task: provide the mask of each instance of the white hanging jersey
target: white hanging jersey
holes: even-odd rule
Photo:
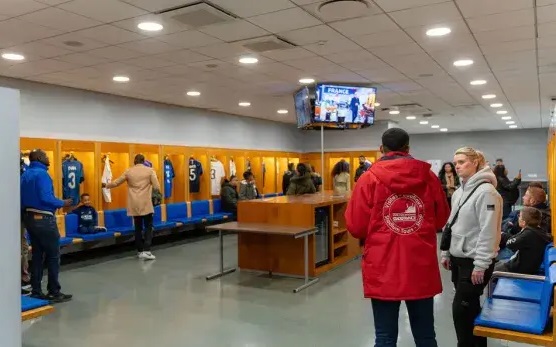
[[[230,172],[230,176],[234,175],[235,177],[236,173],[236,166],[234,160],[232,160],[234,159],[230,160],[229,164]]]
[[[110,161],[108,156],[106,156],[104,163],[103,175],[102,176],[101,182],[107,184],[111,182],[112,178],[112,173],[110,165]],[[111,191],[110,189],[102,188],[102,194],[105,202],[110,203],[111,203]]]
[[[211,171],[210,169],[211,177],[211,194],[214,195],[219,195],[220,193],[221,185],[222,177],[223,179],[226,175],[224,168],[224,165],[219,161],[211,161]]]

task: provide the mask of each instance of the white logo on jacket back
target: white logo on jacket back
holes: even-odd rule
[[[391,194],[385,202],[383,209],[383,215],[384,221],[390,230],[401,235],[407,235],[416,232],[421,226],[424,220],[424,205],[421,199],[417,196],[413,194]]]

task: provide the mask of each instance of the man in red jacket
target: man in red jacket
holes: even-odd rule
[[[375,347],[393,347],[397,346],[399,306],[402,300],[406,302],[413,335],[417,347],[437,347],[434,325],[433,297],[442,292],[442,288],[437,255],[437,231],[443,228],[449,216],[449,208],[439,180],[431,170],[431,164],[412,158],[409,154],[409,134],[400,128],[392,128],[383,133],[381,150],[383,157],[372,166],[357,182],[345,214],[348,230],[356,238],[364,240],[364,253],[362,259],[362,272],[365,298],[372,298],[372,303],[376,334]]]

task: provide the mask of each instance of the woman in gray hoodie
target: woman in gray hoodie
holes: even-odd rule
[[[501,233],[502,211],[502,199],[496,188],[497,183],[496,178],[492,171],[486,164],[486,160],[481,152],[469,147],[457,149],[454,158],[457,173],[461,180],[461,185],[452,196],[452,211],[447,225],[452,224],[452,233],[449,251],[443,251],[441,263],[445,269],[452,271],[452,280],[456,289],[452,308],[455,329],[458,341],[457,347],[487,347],[487,338],[473,336],[474,321],[480,312],[480,297],[493,272],[494,262],[498,252]],[[459,209],[458,219],[454,218]]]

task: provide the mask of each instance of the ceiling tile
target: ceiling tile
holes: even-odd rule
[[[187,48],[202,47],[211,45],[222,42],[218,39],[203,33],[196,31],[191,30],[191,31],[178,32],[173,34],[159,36],[158,39],[180,48]]]
[[[244,20],[237,20],[232,22],[212,25],[200,28],[199,31],[217,38],[226,42],[238,41],[268,35],[269,33],[265,30]]]
[[[329,24],[334,28],[343,34],[349,37],[354,37],[369,34],[392,31],[398,29],[395,23],[383,14],[367,17],[348,20]]]
[[[555,41],[554,37],[540,37],[537,39],[538,45],[538,49],[556,48],[556,39]]]
[[[501,29],[489,31],[483,31],[475,33],[474,35],[479,45],[495,44],[510,41],[531,39],[535,38],[535,26],[524,26],[522,27],[518,27]]]
[[[297,45],[306,45],[320,41],[344,39],[344,37],[340,34],[326,25],[319,25],[316,26],[300,29],[279,33],[279,36]]]
[[[527,9],[525,10],[521,10],[485,16],[470,18],[467,21],[471,29],[474,33],[477,32],[501,29],[524,26],[530,26],[534,25],[534,13],[533,9]]]
[[[394,57],[406,55],[419,54],[424,52],[420,46],[415,43],[411,42],[412,43],[407,43],[395,46],[379,47],[371,49],[370,50],[373,54],[387,61],[390,57]]]
[[[245,18],[286,9],[294,7],[296,6],[288,0],[211,0],[212,3],[219,6],[228,11],[240,17]]]
[[[4,67],[0,66],[0,74],[11,76],[24,77],[58,71],[68,70],[76,67],[75,65],[53,59],[46,59],[14,65],[9,67]]]
[[[552,36],[556,36],[556,22],[550,22],[552,23],[548,23],[540,24],[538,26],[538,37],[543,38]]]
[[[162,59],[152,56],[145,56],[147,57],[131,58],[133,59],[123,61],[123,63],[126,63],[147,69],[157,69],[165,67],[178,65],[174,62]]]
[[[304,48],[315,53],[319,55],[333,54],[339,52],[344,52],[361,49],[358,45],[353,42],[349,40],[344,38],[339,40],[330,40],[320,43],[315,43],[310,45],[304,46]]]
[[[179,64],[184,64],[211,60],[212,58],[202,54],[188,50],[181,50],[172,52],[166,53],[153,56],[151,57],[172,62]]]
[[[116,45],[127,42],[139,40],[146,38],[146,37],[137,33],[126,30],[110,25],[104,25],[100,26],[82,30],[75,32],[75,34],[81,36],[97,40],[104,43],[112,45]]]
[[[73,1],[71,0],[35,0],[35,1],[46,4],[46,5],[53,6],[61,4],[66,2]]]
[[[71,33],[62,35],[48,38],[43,40],[43,42],[73,51],[85,51],[98,48],[104,47],[108,45],[108,44],[78,35],[77,33]],[[72,41],[79,42],[83,45],[79,46],[69,46],[64,43]]]
[[[461,19],[459,12],[453,2],[444,2],[442,3],[419,7],[390,13],[395,22],[402,27],[405,28],[417,26],[429,26],[437,24],[441,24],[447,21],[455,21]]]
[[[353,71],[359,72],[360,71],[370,70],[374,71],[381,70],[395,70],[382,61],[375,57],[371,59],[367,58],[367,59],[353,61],[349,61],[338,63],[341,66]],[[397,72],[398,74],[395,79],[400,79],[402,75]]]
[[[149,55],[158,54],[179,50],[180,49],[169,44],[158,40],[154,38],[147,39],[120,44],[119,47],[125,48],[134,51]]]
[[[99,25],[103,23],[76,14],[53,7],[48,8],[18,17],[21,20],[39,25],[60,30],[71,31],[82,29]]]
[[[85,53],[74,53],[55,58],[55,59],[66,62],[71,63],[77,66],[91,66],[111,62],[107,59],[103,58],[89,54]]]
[[[8,51],[17,53],[25,55],[25,60],[28,61],[39,60],[45,58],[51,58],[63,55],[72,53],[72,51],[59,47],[40,42],[33,42],[21,45],[2,50],[3,53]]]
[[[0,16],[6,16],[7,18],[12,17],[19,16],[28,13],[43,9],[47,7],[47,5],[42,3],[31,0],[2,0],[0,8]]]
[[[239,44],[225,43],[220,43],[203,47],[195,48],[191,49],[194,51],[213,58],[221,58],[239,56],[243,54],[248,54],[253,52]]]
[[[390,67],[388,68],[373,69],[357,71],[358,74],[366,78],[375,83],[382,83],[387,82],[404,80],[406,77],[395,69]]]
[[[536,0],[536,3],[537,7],[545,6],[547,5],[556,4],[556,0]]]
[[[61,34],[61,31],[30,23],[28,23],[16,18],[11,19],[0,22],[0,47],[8,47],[37,40],[44,38]]]
[[[157,1],[149,0],[120,0],[129,4],[146,10],[150,12],[157,12],[168,9],[172,8],[179,7],[191,4],[198,2],[198,0],[155,0]]]
[[[266,52],[260,53],[264,56],[277,61],[285,61],[294,59],[298,59],[315,56],[316,54],[301,47],[296,47],[294,48],[279,50],[274,50]]]
[[[93,55],[97,56],[111,60],[125,60],[140,56],[141,56],[141,53],[127,49],[115,46],[107,46],[109,47],[99,48],[87,52]]]
[[[321,2],[321,0],[289,0],[298,5],[305,5],[318,2]]]
[[[261,15],[249,18],[249,21],[271,32],[277,33],[302,28],[314,26],[318,25],[322,23],[306,12],[299,8],[288,9],[280,11]]]
[[[321,80],[336,81],[340,81],[346,83],[369,83],[370,81],[369,79],[361,76],[353,72],[344,72],[342,73],[327,73],[319,74],[317,77]]]
[[[147,14],[147,12],[139,8],[117,0],[96,0],[92,1],[88,0],[73,0],[75,1],[68,2],[58,6],[59,8],[90,18],[107,23]]]
[[[412,38],[404,32],[400,30],[391,31],[353,37],[352,40],[362,46],[371,49],[377,47],[382,47],[394,45],[404,44],[413,42]]]
[[[503,54],[515,52],[519,51],[536,50],[536,39],[525,39],[527,40],[512,41],[495,44],[482,45],[480,46],[484,54],[487,55]]]
[[[537,23],[541,23],[556,22],[556,4],[552,5],[539,7],[537,7]]]
[[[342,6],[337,9],[331,10],[327,10],[325,9],[321,10],[321,6],[330,0],[322,0],[316,3],[310,4],[303,6],[303,8],[326,23],[348,19],[370,16],[373,15],[383,13],[378,7],[371,3],[369,3],[367,9],[351,8],[348,6]]]
[[[419,7],[434,4],[450,1],[448,0],[374,0],[384,11],[389,12],[407,9]]]
[[[360,49],[348,51],[343,51],[331,54],[325,55],[324,57],[329,60],[335,63],[340,64],[350,62],[367,60],[372,61],[378,59],[374,55],[367,51],[359,48]]]
[[[456,0],[456,2],[463,14],[465,18],[469,18],[514,11],[533,8],[533,0],[491,0],[487,1],[479,0]]]
[[[101,78],[110,77],[119,74],[131,75],[135,72],[142,70],[143,69],[135,66],[132,66],[123,62],[112,62],[110,63],[101,64],[94,66],[94,69],[97,70]],[[130,76],[131,79],[134,76]]]

